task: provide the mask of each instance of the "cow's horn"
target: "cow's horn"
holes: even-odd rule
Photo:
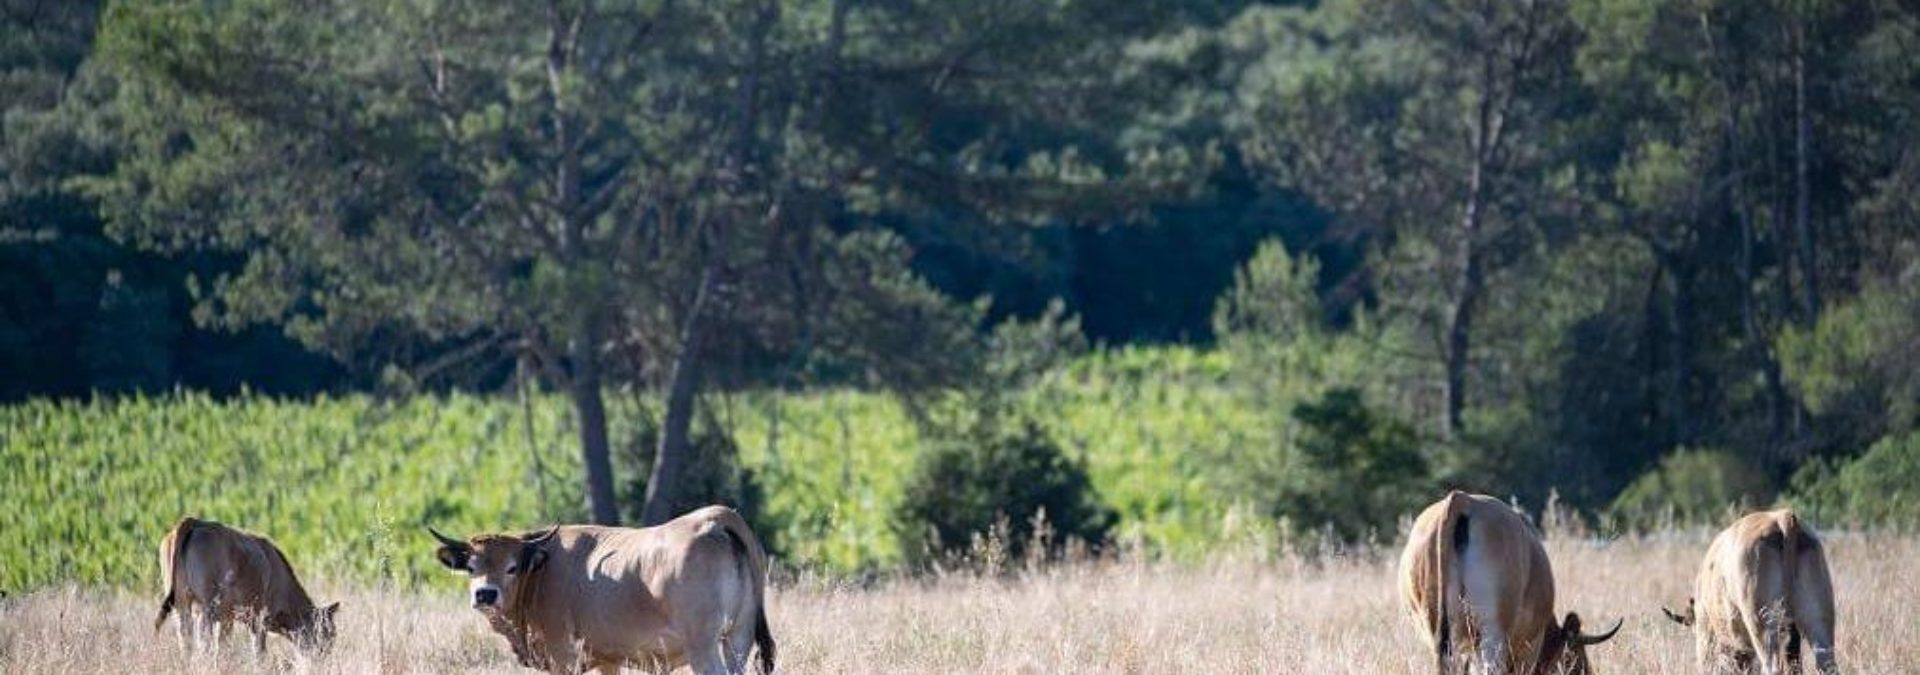
[[[555,524],[539,534],[524,540],[526,544],[541,544],[552,538],[557,532],[559,525]]]
[[[447,536],[431,526],[426,527],[432,535],[445,546],[460,549],[468,548],[467,542]]]
[[[1691,618],[1675,612],[1667,607],[1662,607],[1663,613],[1671,620],[1684,626],[1690,626],[1692,622]]]
[[[1573,637],[1573,641],[1577,644],[1584,646],[1596,645],[1606,641],[1614,637],[1623,625],[1624,619],[1616,620],[1616,624],[1609,630],[1602,634],[1594,635],[1577,635]]]

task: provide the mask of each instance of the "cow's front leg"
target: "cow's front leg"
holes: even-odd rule
[[[551,675],[577,675],[582,672],[579,661],[579,655],[571,640],[541,640],[544,648],[541,652],[546,660],[546,668]]]

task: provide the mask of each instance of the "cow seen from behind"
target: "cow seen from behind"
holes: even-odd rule
[[[1399,566],[1401,595],[1421,637],[1434,654],[1437,672],[1444,675],[1476,669],[1485,675],[1588,675],[1594,672],[1585,649],[1614,637],[1620,625],[1596,636],[1583,633],[1579,615],[1569,612],[1558,622],[1554,617],[1555,593],[1553,573],[1541,539],[1529,521],[1507,504],[1491,497],[1454,491],[1422,512],[1415,521]]]
[[[1683,613],[1662,608],[1669,618],[1694,629],[1699,666],[1708,672],[1772,675],[1803,673],[1802,650],[1810,650],[1820,675],[1838,674],[1835,652],[1835,605],[1831,575],[1822,541],[1793,511],[1785,509],[1747,514],[1716,535],[1696,574],[1693,595]]]

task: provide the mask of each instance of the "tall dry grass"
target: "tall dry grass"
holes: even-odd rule
[[[1352,556],[1255,562],[1236,559],[1198,568],[1125,563],[1081,564],[994,578],[969,575],[887,582],[859,589],[804,578],[780,584],[772,598],[771,616],[785,673],[1054,673],[1058,672],[1339,673],[1382,675],[1425,672],[1427,663],[1395,598],[1391,551]],[[155,596],[66,587],[0,602],[0,672],[249,672],[272,669],[322,673],[532,672],[513,665],[503,644],[461,600],[461,585],[450,577],[441,591],[425,594],[319,586],[321,599],[344,598],[341,640],[332,656],[315,664],[292,659],[288,643],[275,637],[266,662],[252,660],[243,641],[235,641],[219,662],[188,661],[176,646],[171,626],[156,634],[151,627]],[[1564,536],[1549,545],[1560,583],[1559,607],[1578,611],[1594,626],[1625,618],[1619,638],[1591,652],[1604,674],[1692,673],[1692,643],[1686,631],[1660,617],[1660,605],[1681,603],[1708,533],[1691,532],[1601,543]],[[1828,536],[1840,607],[1840,659],[1846,672],[1858,675],[1920,672],[1920,538]]]

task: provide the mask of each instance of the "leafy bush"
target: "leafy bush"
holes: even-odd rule
[[[199,394],[57,403],[44,401],[0,407],[0,491],[9,505],[0,511],[0,590],[18,590],[65,582],[149,588],[156,576],[153,552],[166,528],[181,516],[196,515],[267,534],[277,541],[304,575],[320,578],[392,579],[405,585],[440,579],[423,522],[457,533],[514,530],[552,522],[576,522],[583,516],[574,454],[562,451],[567,421],[562,404],[534,406],[530,415],[508,402],[465,395],[413,398],[382,405],[363,395],[294,403],[249,395],[221,402]]]
[[[1764,473],[1745,460],[1728,452],[1717,450],[1680,450],[1665,458],[1654,468],[1633,481],[1614,501],[1609,510],[1609,516],[1617,525],[1645,530],[1671,522],[1685,524],[1715,524],[1725,520],[1730,508],[1760,506],[1773,499],[1774,488]]]
[[[1905,528],[1920,527],[1920,431],[1901,436],[1883,438],[1857,459],[1837,466],[1822,461],[1811,464],[1794,477],[1792,502],[1822,522],[1845,523],[1855,526],[1889,526]]]
[[[1811,328],[1787,327],[1776,342],[1784,375],[1812,411],[1831,421],[1826,426],[1840,447],[1860,447],[1884,435],[1899,434],[1915,427],[1920,415],[1920,335],[1920,264],[1915,264],[1894,278],[1871,281],[1857,296],[1827,310]]]
[[[906,559],[922,562],[968,550],[977,535],[994,533],[1013,560],[1039,554],[1056,557],[1070,541],[1103,544],[1117,516],[1098,501],[1084,466],[1065,455],[1040,427],[1027,421],[1011,432],[988,428],[936,443],[921,459],[908,480],[895,522]],[[1035,542],[1047,547],[1044,552],[1029,549]]]
[[[1326,529],[1350,542],[1394,531],[1395,520],[1430,499],[1430,470],[1414,432],[1406,423],[1370,411],[1358,389],[1341,387],[1329,391],[1317,400],[1297,404],[1290,417],[1301,426],[1301,434],[1295,445],[1296,457],[1287,471],[1278,477],[1278,490],[1270,510],[1296,525],[1316,530]]]
[[[1297,261],[1289,255],[1281,241],[1274,239],[1263,243],[1246,263],[1236,271],[1233,284],[1217,303],[1213,318],[1214,331],[1221,336],[1250,335],[1287,344],[1319,336],[1323,331],[1323,309],[1314,288],[1320,265],[1312,256],[1303,256]]]

